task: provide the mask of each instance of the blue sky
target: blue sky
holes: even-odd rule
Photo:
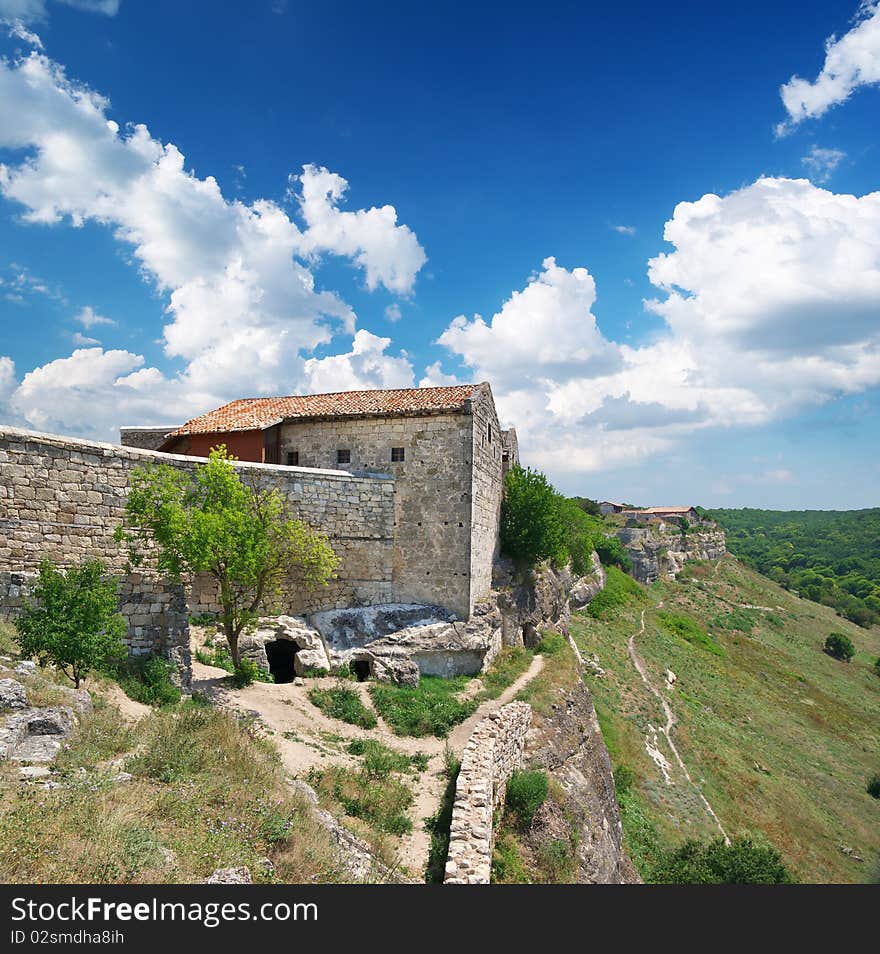
[[[566,492],[642,502],[775,507],[861,507],[880,503],[880,203],[877,153],[880,103],[880,14],[876,3],[670,4],[435,4],[420,10],[412,4],[176,3],[99,0],[1,0],[0,85],[0,421],[109,440],[118,424],[176,422],[227,399],[254,394],[490,379],[505,423],[517,425],[526,462],[545,469]]]

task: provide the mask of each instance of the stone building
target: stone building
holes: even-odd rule
[[[449,387],[354,391],[316,395],[239,399],[201,415],[170,431],[156,449],[173,454],[206,457],[212,447],[222,444],[243,461],[277,465],[295,470],[328,469],[355,474],[388,475],[394,478],[394,538],[390,587],[397,602],[437,605],[467,620],[476,601],[490,593],[493,561],[497,555],[503,474],[519,460],[515,430],[501,431],[489,383]],[[140,441],[159,429],[126,428],[121,431],[121,443]]]

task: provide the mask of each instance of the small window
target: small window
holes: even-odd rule
[[[288,466],[299,466],[299,451],[288,451],[286,455],[286,462]]]
[[[492,441],[492,427],[491,423],[487,425],[487,438],[489,443],[493,442]]]
[[[391,462],[404,462],[405,458],[405,447],[391,447]]]
[[[349,449],[337,449],[337,464],[350,464],[351,460],[351,454]]]

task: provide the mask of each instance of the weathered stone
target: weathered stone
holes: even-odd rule
[[[577,579],[572,587],[570,594],[570,604],[573,609],[581,609],[587,606],[598,593],[606,586],[606,573],[595,551],[592,552],[591,559],[592,568],[590,573]]]
[[[18,676],[33,676],[38,674],[38,667],[35,662],[28,660],[23,660],[17,664],[14,671]]]
[[[216,869],[204,883],[207,884],[252,884],[251,874],[249,868],[245,866]]]
[[[304,649],[297,652],[294,658],[294,670],[297,676],[302,676],[308,674],[322,672],[330,672],[330,665],[326,653],[322,647],[319,649]]]
[[[694,528],[684,532],[677,526],[671,524],[646,527],[625,527],[617,531],[617,535],[623,544],[633,564],[633,576],[640,582],[647,585],[660,578],[675,578],[688,560],[720,560],[726,552],[726,538],[724,532],[713,525],[702,529]]]
[[[0,710],[15,710],[27,708],[27,699],[25,687],[20,683],[12,679],[0,679]]]

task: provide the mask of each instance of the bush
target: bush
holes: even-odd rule
[[[723,656],[723,651],[703,627],[697,622],[688,616],[664,611],[658,614],[658,619],[668,632],[696,646],[716,655]]]
[[[866,790],[870,796],[876,799],[880,799],[880,773],[875,773],[867,779]]]
[[[357,771],[337,765],[332,765],[322,771],[313,769],[309,776],[310,781],[318,791],[335,799],[348,815],[361,819],[378,831],[399,835],[408,834],[412,829],[412,822],[406,813],[414,799],[412,792],[404,782],[387,772],[380,777],[369,774],[364,767]]]
[[[242,657],[239,666],[232,673],[230,680],[232,684],[235,688],[243,688],[250,685],[255,681],[260,682],[274,683],[274,677],[267,671],[259,667],[250,659],[246,657]]]
[[[618,798],[629,792],[635,780],[635,774],[627,765],[618,765],[613,772],[613,777]]]
[[[824,652],[834,658],[842,661],[849,662],[855,654],[855,648],[849,637],[842,633],[836,632],[832,632],[826,639],[824,646]]]
[[[587,614],[596,619],[607,619],[618,609],[632,599],[642,600],[643,596],[642,590],[637,582],[616,567],[608,567],[606,585],[590,602],[587,608]]]
[[[169,705],[179,702],[181,697],[180,688],[173,682],[171,677],[176,671],[174,664],[164,658],[154,655],[146,657],[133,658],[120,665],[117,671],[119,684],[129,697],[144,704],[158,706]]]
[[[359,693],[355,690],[340,685],[328,689],[314,688],[310,689],[308,695],[310,701],[329,717],[370,730],[377,725],[377,719],[374,713],[364,706]]]
[[[548,776],[543,770],[531,771],[521,770],[513,773],[507,783],[506,796],[506,806],[508,811],[515,816],[520,827],[527,830],[531,825],[535,814],[544,802],[548,793]]]
[[[536,647],[535,652],[545,656],[552,656],[561,652],[568,644],[566,637],[559,633],[549,631],[542,634],[540,641]]]
[[[568,557],[565,530],[558,495],[544,474],[531,468],[525,469],[517,465],[510,469],[505,478],[501,514],[500,535],[502,552],[521,565],[534,566],[544,560],[549,560],[557,566],[565,565]]]
[[[100,560],[91,560],[63,571],[46,559],[40,565],[39,575],[32,599],[26,599],[21,613],[15,621],[19,646],[23,656],[53,663],[72,680],[77,689],[90,670],[107,667],[109,661],[125,657],[126,649],[122,639],[126,631],[126,624],[118,609],[117,581],[105,574],[105,567]]]
[[[463,677],[448,679],[432,676],[422,676],[418,688],[400,687],[378,682],[370,687],[370,694],[376,708],[397,735],[421,737],[429,735],[445,738],[451,727],[465,720],[477,707],[477,699],[458,700],[457,693],[462,691],[467,680]]]
[[[683,884],[785,884],[794,882],[779,853],[772,846],[756,843],[747,837],[740,837],[727,844],[722,837],[707,843],[696,840],[689,840],[679,847],[663,853],[653,867],[650,880],[656,883]]]
[[[632,561],[621,541],[616,537],[607,537],[603,535],[594,540],[594,547],[601,562],[605,566],[616,566],[625,572],[630,572],[632,568]]]

